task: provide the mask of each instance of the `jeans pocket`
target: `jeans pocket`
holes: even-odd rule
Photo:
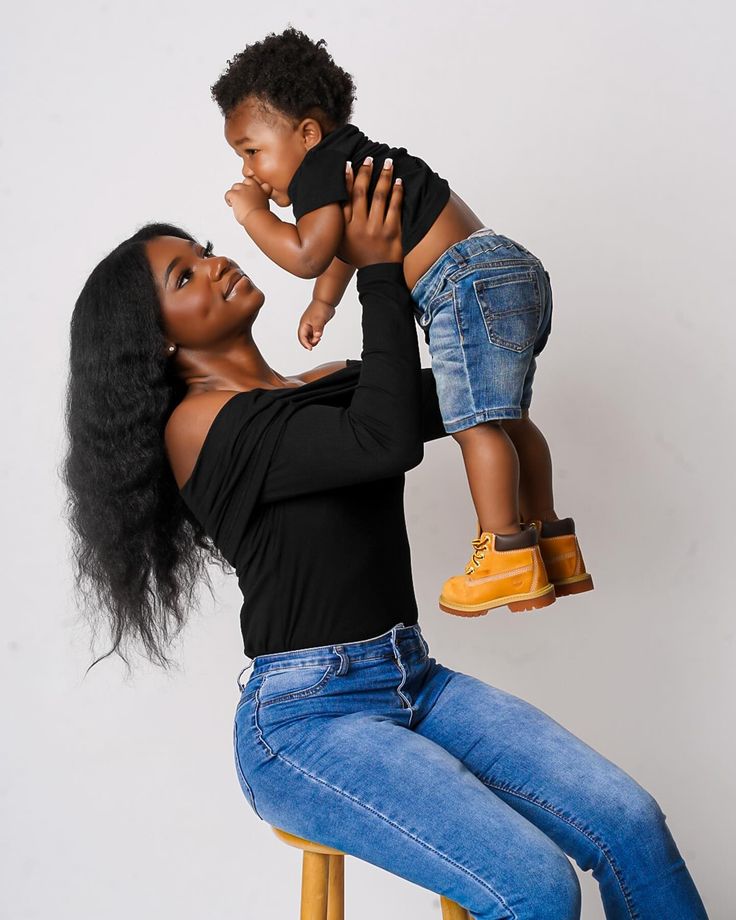
[[[267,672],[261,684],[257,694],[260,708],[264,708],[280,703],[299,700],[317,694],[324,688],[338,670],[334,664],[327,665],[321,664],[313,666],[308,666]]]
[[[486,273],[484,277],[473,282],[475,297],[486,327],[490,342],[497,346],[519,353],[533,345],[537,337],[541,315],[541,300],[536,272],[525,268],[518,270]]]

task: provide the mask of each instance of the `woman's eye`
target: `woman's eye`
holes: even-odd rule
[[[182,271],[177,280],[176,287],[178,289],[182,288],[190,281],[194,271],[190,268],[187,268]],[[204,246],[200,257],[204,259],[210,258],[213,256],[214,246],[211,241],[207,241],[206,245]]]

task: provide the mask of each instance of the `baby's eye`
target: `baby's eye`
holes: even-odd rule
[[[257,150],[253,148],[249,148],[244,150],[244,154],[247,156],[251,156],[256,154]]]

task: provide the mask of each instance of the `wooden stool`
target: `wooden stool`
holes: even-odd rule
[[[300,920],[344,920],[344,854],[340,851],[296,836],[273,826],[274,833],[284,842],[303,851],[303,860]],[[441,896],[442,920],[471,920],[468,912],[457,904]]]

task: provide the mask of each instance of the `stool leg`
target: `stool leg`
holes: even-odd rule
[[[469,920],[469,915],[465,909],[461,907],[456,903],[444,897],[441,897],[441,902],[442,916],[443,920]]]
[[[344,855],[329,855],[329,864],[328,900],[327,913],[327,920],[344,920]]]
[[[302,884],[301,897],[301,920],[326,920],[327,912],[329,857],[328,855],[311,852],[305,850],[303,854]]]

